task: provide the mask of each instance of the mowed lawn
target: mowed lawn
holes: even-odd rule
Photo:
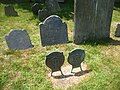
[[[48,77],[47,78],[47,74],[50,70],[46,67],[45,62],[45,56],[51,52],[56,51],[63,51],[66,59],[64,64],[68,64],[67,61],[68,53],[73,50],[77,48],[84,49],[86,53],[85,61],[90,69],[92,70],[89,77],[81,82],[77,85],[72,85],[74,86],[67,89],[70,90],[120,90],[120,43],[116,41],[109,42],[93,43],[93,42],[85,44],[80,45],[76,45],[72,43],[65,44],[61,45],[56,45],[52,46],[42,47],[40,43],[39,24],[40,22],[32,13],[28,4],[24,4],[18,5],[19,4],[14,4],[14,6],[19,15],[19,17],[9,17],[5,16],[4,12],[4,8],[5,4],[0,4],[0,90],[51,90],[55,89],[56,90],[56,88],[52,87],[52,85]],[[24,29],[28,32],[31,39],[31,41],[34,46],[34,48],[26,50],[18,51],[13,51],[9,50],[6,44],[5,37],[10,31],[12,29]],[[69,3],[64,6],[65,5],[60,5],[64,7],[62,11],[57,14],[67,23],[68,27],[68,30],[69,40],[73,42],[73,32],[74,28],[73,15],[73,4]],[[111,37],[115,40],[120,40],[120,38],[115,38],[114,35],[115,30],[117,23],[120,23],[120,9],[116,8],[113,13],[113,16],[111,30]]]

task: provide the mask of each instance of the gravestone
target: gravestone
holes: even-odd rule
[[[38,15],[38,12],[40,8],[39,9],[39,5],[40,4],[36,3],[31,7],[32,9],[33,14]]]
[[[38,11],[38,19],[41,21],[45,20],[47,17],[51,15],[51,13],[45,8],[43,9]]]
[[[31,43],[29,36],[26,30],[14,30],[10,32],[9,35],[5,36],[6,41],[9,48],[9,49],[16,50],[24,50],[30,48],[34,47],[33,46]]]
[[[50,53],[50,54],[46,56],[46,61],[45,62],[48,67],[52,70],[51,77],[52,75],[52,73],[57,71],[61,71],[62,76],[63,74],[61,70],[61,66],[63,65],[65,57],[64,57],[63,53],[57,52],[52,52],[54,53]]]
[[[33,0],[37,3],[44,3],[46,1],[44,0]]]
[[[48,10],[49,11],[52,13],[56,13],[56,12],[60,11],[60,7],[58,2],[55,0],[46,0],[45,3],[46,3],[46,7]]]
[[[116,37],[120,37],[120,24],[118,24],[116,29],[115,34]]]
[[[73,69],[79,67],[80,67],[81,71],[83,71],[81,65],[81,64],[84,60],[85,56],[85,51],[80,49],[77,49],[75,50],[70,53],[69,54],[68,59],[68,63],[72,65],[72,67],[71,74],[73,70]]]
[[[50,16],[46,19],[44,21],[41,25],[40,23],[40,33],[42,46],[46,46],[50,45],[61,44],[67,43],[68,39],[67,28],[67,26],[65,22],[62,22],[61,18],[56,15],[52,15]]]
[[[57,0],[57,2],[63,3],[65,0]]]
[[[75,0],[75,7],[74,12],[75,10],[75,16],[74,18],[75,24],[74,39],[74,43],[77,44],[83,43],[83,42],[91,40],[89,41],[95,41],[109,39],[110,35],[110,28],[112,16],[113,8],[114,4],[114,0]]]
[[[4,7],[6,17],[7,16],[18,16],[18,14],[15,10],[13,6],[9,5],[8,5]]]

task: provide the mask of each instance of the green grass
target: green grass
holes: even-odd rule
[[[24,4],[20,5],[14,4],[15,8],[19,14],[19,17],[8,17],[4,15],[4,4],[0,4],[0,90],[53,90],[52,84],[51,83],[47,76],[48,69],[45,64],[45,56],[49,53],[53,51],[60,51],[64,52],[65,57],[67,58],[69,52],[74,49],[79,48],[84,49],[86,52],[86,56],[85,61],[88,65],[89,67],[92,71],[90,77],[86,79],[79,84],[72,87],[68,88],[68,90],[120,90],[120,84],[119,86],[120,80],[120,46],[118,45],[100,44],[96,44],[76,45],[72,43],[67,44],[63,45],[59,45],[43,47],[40,44],[39,28],[38,26],[39,22],[37,18],[33,16],[33,15],[28,4]],[[4,37],[9,33],[11,29],[24,29],[28,31],[29,35],[34,46],[34,48],[22,51],[13,51],[9,50],[6,44],[5,39]],[[65,6],[62,13],[58,13],[63,19],[67,24],[68,26],[69,40],[72,41],[73,32],[74,24],[72,18],[73,6],[68,4],[67,4],[66,8]],[[120,39],[113,37],[117,21],[118,22],[120,22],[120,12],[118,8],[114,10],[111,29],[111,37],[115,39],[120,40]],[[67,62],[64,63],[67,64]]]

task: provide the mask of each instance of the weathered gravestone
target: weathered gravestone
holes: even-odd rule
[[[67,28],[67,26],[65,22],[62,22],[61,18],[56,15],[52,15],[50,16],[46,19],[45,20],[41,25],[40,23],[40,33],[42,46],[46,46],[51,45],[60,44],[67,43],[68,39]]]
[[[7,44],[9,48],[9,49],[16,50],[22,50],[30,48],[34,47],[33,46],[31,43],[29,36],[26,30],[14,30],[10,32],[8,36],[5,37]]]
[[[72,65],[72,67],[71,74],[73,70],[73,69],[79,67],[80,67],[81,71],[83,71],[81,65],[81,64],[84,60],[85,56],[85,51],[80,49],[77,49],[75,50],[70,53],[69,54],[68,59],[68,63]]]
[[[46,56],[46,62],[45,62],[48,67],[52,70],[51,77],[52,75],[52,73],[57,71],[61,71],[62,76],[63,74],[61,70],[61,66],[63,65],[65,57],[64,57],[63,53],[57,52],[52,52],[54,53],[50,53],[50,54]]]
[[[40,8],[38,3],[36,3],[30,8],[32,8],[33,14],[38,15],[38,12]]]
[[[38,19],[41,21],[45,20],[47,17],[51,15],[51,13],[49,12],[50,11],[45,8],[43,9],[38,11]]]
[[[60,9],[59,3],[55,0],[46,0],[45,3],[46,3],[46,7],[51,13],[55,13],[61,10]]]
[[[94,41],[109,39],[110,35],[110,28],[112,16],[113,8],[114,4],[114,0],[75,0],[75,11],[74,9],[75,13],[75,24],[74,39],[74,43],[79,44],[86,41],[90,40]]]
[[[46,1],[44,0],[33,0],[37,3],[44,3]]]
[[[58,2],[62,3],[66,0],[55,0]]]
[[[8,5],[4,7],[6,17],[7,16],[18,16],[18,14],[15,10],[13,6],[9,5]]]
[[[120,37],[120,24],[118,24],[116,29],[115,34],[116,37]]]

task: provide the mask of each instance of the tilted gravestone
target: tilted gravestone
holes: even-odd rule
[[[33,14],[38,15],[38,12],[40,8],[39,9],[39,5],[40,4],[36,3],[31,7],[32,9]]]
[[[120,24],[118,24],[116,29],[115,34],[116,37],[120,37]]]
[[[71,74],[73,70],[73,69],[79,67],[80,67],[81,71],[83,71],[81,65],[81,64],[84,60],[85,56],[85,51],[80,49],[77,49],[75,50],[70,53],[69,54],[68,59],[68,63],[72,65],[72,67]]]
[[[50,45],[61,44],[67,43],[68,39],[67,28],[67,26],[65,22],[62,22],[61,18],[56,15],[52,15],[50,16],[46,19],[45,20],[41,25],[40,23],[40,33],[42,46],[46,46]]]
[[[75,0],[75,19],[74,17],[75,24],[74,39],[74,43],[77,44],[83,43],[83,42],[91,40],[89,41],[97,41],[101,39],[102,40],[109,39],[110,35],[110,28],[112,16],[113,8],[114,4],[114,0]]]
[[[51,15],[51,13],[45,8],[43,9],[38,11],[38,19],[41,21],[45,20],[47,17]]]
[[[52,75],[52,73],[57,71],[61,71],[62,76],[63,74],[61,70],[61,66],[63,65],[65,57],[64,57],[63,53],[57,52],[52,52],[54,53],[50,53],[50,54],[46,56],[46,61],[45,62],[48,67],[52,70],[51,77]]]
[[[46,0],[45,3],[46,3],[46,7],[51,13],[55,13],[61,10],[60,9],[59,3],[55,0]]]
[[[5,36],[6,41],[9,48],[9,49],[16,50],[22,50],[30,48],[34,47],[33,46],[31,43],[29,36],[26,30],[13,30],[8,34],[10,35]]]
[[[8,5],[4,7],[6,17],[7,16],[18,16],[18,14],[15,10],[13,6],[9,5]]]

